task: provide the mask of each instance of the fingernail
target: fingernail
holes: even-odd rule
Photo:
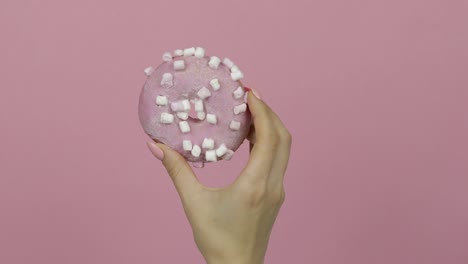
[[[261,97],[261,93],[257,90],[253,88],[251,88],[245,87],[246,90],[253,93],[253,95],[259,99],[263,98]]]
[[[153,142],[147,142],[147,145],[149,149],[156,158],[162,161],[164,157],[164,154],[162,150]]]

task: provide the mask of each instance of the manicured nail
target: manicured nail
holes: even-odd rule
[[[245,88],[246,90],[250,92],[252,92],[253,95],[259,99],[261,99],[261,93],[257,90],[252,88],[246,87]]]
[[[156,158],[162,161],[164,157],[164,154],[162,150],[153,142],[147,142],[147,145],[149,149]]]

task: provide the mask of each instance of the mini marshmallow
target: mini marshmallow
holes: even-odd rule
[[[170,73],[164,73],[162,76],[161,83],[159,84],[165,88],[169,88],[173,86],[173,75]]]
[[[234,64],[229,58],[224,58],[223,60],[223,64],[229,68],[231,68],[235,65]]]
[[[194,102],[194,110],[197,112],[203,112],[204,110],[204,105],[202,100],[197,99],[197,100],[192,101]]]
[[[210,138],[204,138],[203,142],[202,143],[202,148],[207,149],[213,149],[215,144],[214,145],[214,140]]]
[[[193,145],[193,147],[191,151],[192,156],[197,157],[199,157],[201,153],[201,149],[200,146],[196,145]]]
[[[218,69],[219,65],[221,61],[218,57],[214,56],[212,56],[209,61],[209,67],[213,69]]]
[[[207,122],[211,124],[216,124],[217,122],[217,118],[215,114],[207,114],[206,117]]]
[[[163,112],[160,117],[160,122],[164,124],[169,124],[173,123],[174,119],[174,116],[171,114]]]
[[[230,123],[230,126],[229,126],[231,130],[239,130],[240,128],[241,123],[237,121],[232,120]]]
[[[184,111],[186,111],[186,112],[190,110],[191,109],[191,105],[190,101],[186,99],[187,100],[183,100],[182,103]]]
[[[244,76],[242,72],[238,71],[237,72],[233,72],[231,73],[231,77],[233,81],[237,81],[243,78]]]
[[[182,121],[180,122],[179,123],[179,127],[182,133],[186,133],[190,132],[190,127],[188,122],[186,121]]]
[[[192,149],[192,142],[189,140],[183,140],[182,145],[183,145],[183,149],[186,151],[191,151]]]
[[[240,72],[240,68],[239,70],[238,66],[235,65],[231,68],[231,72]]]
[[[173,102],[171,103],[171,107],[172,111],[179,112],[186,112],[190,110],[191,106],[190,101],[186,99],[184,100]]]
[[[183,50],[179,49],[178,49],[174,51],[174,55],[177,56],[183,56],[184,52]]]
[[[242,113],[246,111],[247,107],[248,106],[244,103],[241,104],[234,107],[234,112],[236,115]]]
[[[205,152],[205,157],[206,161],[212,162],[216,162],[217,160],[216,151],[214,150],[209,150]]]
[[[244,94],[245,93],[244,89],[240,86],[233,92],[233,94],[236,99],[240,99]]]
[[[203,58],[205,56],[205,52],[204,48],[200,47],[197,47],[195,50],[195,54],[194,52],[195,57],[199,58]]]
[[[176,114],[179,119],[183,120],[187,120],[189,116],[190,115],[186,112],[177,112]]]
[[[172,60],[172,56],[170,52],[165,52],[162,56],[163,61],[167,62]]]
[[[234,153],[234,151],[233,151],[229,149],[228,149],[222,158],[224,160],[229,161],[232,157]]]
[[[159,106],[164,106],[168,104],[168,100],[166,96],[157,96],[156,99],[156,104]]]
[[[183,54],[183,56],[193,56],[195,53],[195,48],[193,47],[189,48],[184,49]]]
[[[205,112],[197,112],[197,118],[200,120],[204,120],[206,116]]]
[[[202,99],[204,99],[210,96],[211,96],[211,92],[205,87],[202,87],[197,93],[198,96]]]
[[[146,68],[145,67],[144,72],[146,76],[150,76],[154,71],[155,69],[152,67],[150,66]]]
[[[220,89],[220,84],[218,79],[212,79],[210,82],[211,87],[212,85],[213,90],[218,91],[216,90]]]
[[[220,145],[216,150],[216,154],[218,157],[222,157],[225,153],[226,154],[228,149],[227,148],[225,144],[224,143]]]
[[[174,66],[174,70],[184,70],[185,68],[185,64],[184,60],[176,60],[178,61],[174,61],[173,66]]]

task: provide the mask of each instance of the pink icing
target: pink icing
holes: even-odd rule
[[[216,71],[208,66],[209,57],[199,58],[191,56],[188,57],[178,57],[174,60],[185,60],[185,70],[174,70],[172,61],[162,63],[148,78],[140,94],[139,107],[139,116],[141,124],[144,130],[151,138],[167,145],[178,152],[188,160],[192,162],[206,162],[204,155],[206,150],[202,148],[202,153],[198,158],[191,155],[190,151],[183,151],[182,140],[191,140],[193,145],[202,146],[203,138],[212,138],[215,142],[215,149],[223,143],[232,151],[236,151],[239,147],[248,133],[251,122],[251,116],[249,111],[237,115],[233,112],[234,107],[244,102],[243,97],[236,99],[233,95],[233,91],[242,86],[240,82],[232,80],[229,69],[221,63]],[[171,108],[171,103],[185,99],[198,99],[197,93],[202,86],[209,89],[211,96],[203,100],[205,113],[217,115],[217,125],[210,124],[205,120],[193,119],[193,110],[188,120],[191,131],[184,134],[179,130],[178,122],[182,121]],[[161,81],[163,73],[171,73],[173,77],[173,86],[169,88],[161,86]],[[163,112],[174,114],[174,122],[170,124],[160,124],[160,117]],[[158,95],[167,97],[169,101],[167,106],[156,106],[156,99]],[[210,80],[217,78],[222,88],[216,91],[210,86]],[[241,123],[240,129],[236,131],[228,128],[232,119]]]

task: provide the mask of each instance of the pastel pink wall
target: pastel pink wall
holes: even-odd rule
[[[147,0],[119,1],[1,0],[0,7],[0,263],[10,264],[155,263],[204,263],[191,238],[191,232],[174,189],[159,162],[151,156],[144,144],[147,139],[137,121],[137,99],[145,78],[142,71],[145,66],[158,64],[162,51],[194,45],[205,46],[209,54],[232,57],[246,73],[245,83],[262,91],[265,99],[278,113],[295,137],[290,166],[286,178],[287,198],[272,235],[266,263],[370,263],[468,263],[468,1],[408,0],[378,1],[316,0],[274,1],[270,0],[202,1]],[[232,162],[216,164],[198,172],[205,183],[211,185],[225,184],[233,179],[247,158],[245,145]]]

